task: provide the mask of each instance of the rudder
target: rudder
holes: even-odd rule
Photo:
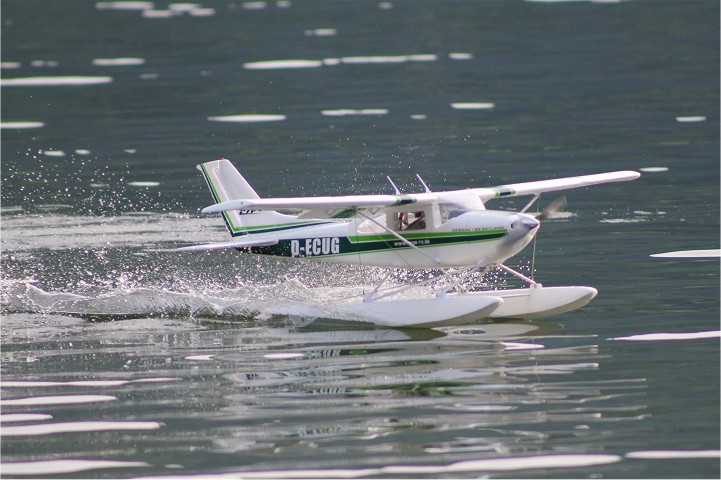
[[[221,159],[204,163],[196,166],[206,181],[216,203],[239,199],[256,199],[260,198],[255,191],[229,160]],[[274,211],[244,211],[235,210],[221,212],[228,230],[233,237],[270,229],[284,223],[293,221],[295,217],[278,213]]]

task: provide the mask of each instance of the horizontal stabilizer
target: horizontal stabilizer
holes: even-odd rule
[[[359,195],[328,197],[267,198],[255,199],[240,199],[223,202],[204,208],[201,213],[213,213],[232,210],[262,210],[295,209],[303,210],[323,208],[337,208],[354,209],[398,206],[414,204],[429,204],[435,202],[437,198],[435,194],[415,194],[413,195]]]
[[[278,242],[278,238],[273,238],[253,239],[252,236],[250,238],[246,237],[229,241],[197,245],[178,248],[179,251],[207,251],[232,248],[244,248],[266,246],[276,245]]]

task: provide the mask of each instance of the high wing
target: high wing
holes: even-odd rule
[[[258,246],[268,246],[275,245],[280,241],[277,237],[265,234],[257,234],[250,236],[245,236],[242,238],[236,238],[229,241],[190,246],[178,248],[179,251],[206,251],[233,248],[246,248]]]
[[[640,177],[640,173],[633,171],[618,171],[598,174],[538,181],[505,185],[487,188],[483,188],[471,189],[476,194],[484,201],[500,197],[531,195],[535,195],[548,192],[570,189],[605,183],[635,180]]]
[[[605,173],[505,185],[493,187],[440,192],[396,195],[356,195],[342,196],[234,199],[203,208],[202,213],[212,213],[236,210],[250,211],[255,210],[304,210],[297,218],[345,218],[353,215],[355,210],[376,210],[393,207],[421,207],[433,204],[451,204],[473,210],[484,209],[483,202],[494,198],[527,195],[532,195],[605,183],[634,180],[641,174],[632,170]]]
[[[281,210],[285,209],[296,210],[323,210],[336,211],[350,209],[367,209],[409,205],[413,204],[422,205],[437,203],[438,199],[434,193],[424,193],[422,194],[396,195],[358,195],[327,197],[304,197],[240,199],[223,202],[204,208],[201,213],[213,213],[231,210]]]

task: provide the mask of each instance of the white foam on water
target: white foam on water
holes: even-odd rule
[[[666,172],[670,169],[667,167],[644,167],[639,169],[641,171],[647,173],[657,173]]]
[[[169,18],[187,15],[195,17],[205,17],[215,15],[217,11],[213,8],[206,8],[197,3],[170,3],[166,9],[159,9],[151,8],[143,10],[143,18]]]
[[[170,18],[176,15],[176,13],[170,10],[147,10],[143,11],[143,18]]]
[[[620,462],[622,458],[618,455],[600,454],[568,454],[566,455],[545,455],[526,457],[516,457],[462,461],[449,466],[449,471],[454,472],[491,470],[492,471],[516,471],[530,469],[557,468],[576,468]]]
[[[242,4],[242,8],[248,10],[259,10],[266,9],[268,5],[267,2],[263,1],[254,1],[250,2],[246,2]]]
[[[86,149],[76,149],[75,152],[76,154],[81,155],[87,155],[91,154],[91,151]]]
[[[161,378],[148,378],[132,380],[92,380],[70,381],[0,381],[0,389],[5,388],[21,388],[42,387],[65,386],[90,387],[100,387],[119,386],[134,383],[163,382],[177,380],[173,378]]]
[[[639,459],[656,459],[660,460],[673,459],[687,459],[716,458],[721,458],[721,451],[717,450],[696,450],[692,451],[674,450],[656,450],[654,451],[638,451],[630,452],[625,455],[626,458]]]
[[[628,223],[639,223],[645,221],[645,219],[641,218],[628,218],[626,219],[606,219],[600,220],[600,223],[621,224]]]
[[[11,86],[72,86],[93,85],[111,83],[114,78],[105,76],[60,76],[56,77],[33,77],[6,79],[0,79],[0,86],[6,87]]]
[[[567,211],[554,211],[556,212],[551,212],[547,218],[546,221],[551,220],[565,220],[576,217],[577,215],[576,213]]]
[[[158,377],[156,378],[148,378],[133,380],[129,382],[132,383],[142,383],[163,382],[171,382],[180,380],[180,378],[168,377]]]
[[[547,374],[551,375],[562,374],[570,374],[586,370],[597,370],[599,365],[596,363],[574,363],[572,364],[540,365],[534,365],[514,367],[508,367],[507,371],[509,374],[522,375],[543,375]]]
[[[81,421],[77,422],[47,423],[17,426],[4,426],[0,432],[0,437],[19,436],[33,436],[66,433],[97,432],[102,431],[155,430],[162,428],[159,422],[148,421]]]
[[[430,62],[438,60],[438,56],[434,54],[414,54],[412,55],[376,56],[355,56],[336,58],[329,58],[321,60],[303,59],[290,59],[248,62],[243,65],[245,69],[258,70],[295,69],[316,68],[324,66],[335,66],[341,64],[361,65],[364,64],[397,64],[409,62]],[[321,29],[324,35],[330,35],[333,29]],[[305,32],[308,35],[316,30],[309,30]],[[314,35],[319,35],[316,33],[312,33]]]
[[[416,120],[423,120],[427,119],[427,115],[423,114],[414,114],[410,116],[411,119]]]
[[[168,5],[168,9],[172,11],[183,12],[187,12],[192,11],[200,7],[200,5],[196,3],[173,3]]]
[[[0,382],[0,388],[18,388],[39,387],[62,386],[117,386],[129,383],[129,380],[101,380],[99,381],[87,381],[67,382],[45,381],[4,381]]]
[[[35,68],[53,68],[59,66],[59,62],[50,60],[35,60],[31,62],[31,66]]]
[[[459,53],[451,53],[449,54],[449,58],[455,60],[469,60],[473,58],[473,54],[469,53],[463,53],[457,52]]]
[[[467,404],[457,403],[450,405],[440,405],[436,408],[447,410],[481,412],[503,412],[515,410],[519,407],[515,406],[509,405],[499,405],[477,404]]]
[[[399,56],[363,56],[343,57],[340,59],[342,63],[347,64],[387,64],[404,63],[409,61],[409,57],[406,55],[401,55]]]
[[[22,462],[4,462],[0,464],[0,470],[4,475],[29,476],[33,476],[65,474],[98,469],[140,467],[146,467],[151,465],[145,462],[116,461],[106,460],[62,459],[64,460],[53,460]]]
[[[40,248],[59,249],[105,247],[111,242],[115,246],[152,246],[168,241],[169,235],[190,243],[201,243],[209,240],[208,233],[218,233],[212,237],[213,241],[225,240],[226,231],[217,222],[216,218],[190,218],[184,215],[151,213],[143,216],[125,214],[113,217],[99,217],[64,215],[45,216],[41,218],[32,216],[21,216],[3,219],[1,242],[2,248],[16,253]],[[112,188],[111,184],[93,181],[92,188]],[[45,296],[43,292],[29,292],[35,300],[41,300]]]
[[[721,249],[705,249],[701,250],[694,250],[676,251],[654,254],[650,255],[651,257],[662,258],[717,258],[721,257]]]
[[[327,116],[340,116],[363,115],[384,115],[388,114],[388,109],[338,109],[336,110],[325,110],[321,111],[321,114]]]
[[[93,65],[98,66],[130,66],[145,65],[145,59],[141,58],[98,58],[93,60]]]
[[[495,103],[485,102],[461,102],[459,103],[451,103],[451,107],[455,109],[462,110],[486,110],[495,108]]]
[[[434,54],[417,54],[413,55],[408,55],[408,60],[412,62],[431,62],[436,61],[438,60],[438,56]]]
[[[96,9],[126,10],[148,10],[154,8],[154,3],[146,1],[108,1],[104,2],[96,2]]]
[[[45,126],[46,124],[42,122],[36,122],[26,121],[24,122],[20,121],[12,122],[6,121],[4,122],[0,122],[0,129],[27,129],[40,128]]]
[[[195,355],[187,356],[186,355],[185,360],[198,361],[210,361],[214,359],[214,355],[210,354],[211,355]]]
[[[0,414],[0,423],[9,422],[20,422],[37,421],[41,421],[48,420],[53,418],[53,416],[48,414],[26,413],[17,413],[13,414]]]
[[[578,468],[615,463],[622,460],[621,456],[606,454],[559,454],[522,457],[511,457],[460,461],[447,465],[393,465],[376,468],[354,469],[318,469],[296,470],[256,471],[246,471],[224,474],[228,478],[261,479],[334,479],[359,478],[373,476],[388,478],[399,475],[429,475],[493,471],[519,471],[537,469],[570,468]],[[185,478],[203,478],[190,475]],[[181,478],[177,476],[169,476],[165,478]],[[158,479],[163,477],[146,477]]]
[[[294,353],[288,352],[290,353],[272,353],[263,355],[263,358],[272,359],[284,359],[303,358],[305,355],[302,353]]]
[[[60,395],[56,396],[50,396],[28,397],[12,399],[0,399],[0,406],[23,406],[46,405],[59,405],[76,404],[102,402],[114,401],[118,398],[108,395]]]
[[[501,342],[505,350],[530,350],[541,349],[545,348],[544,345],[536,344],[517,343],[511,342]]]
[[[21,68],[21,63],[19,62],[0,62],[0,68],[5,69],[17,69]]]
[[[56,157],[63,157],[66,155],[64,151],[54,150],[47,150],[42,152],[45,156]]]
[[[242,114],[240,115],[218,116],[208,117],[209,121],[239,123],[247,123],[270,122],[287,120],[285,115],[265,114]]]
[[[144,187],[155,187],[160,185],[160,182],[150,181],[135,181],[131,182],[127,182],[129,186]]]
[[[191,16],[198,17],[204,17],[211,16],[215,15],[216,11],[214,8],[198,8],[188,12]]]
[[[4,213],[21,212],[23,211],[23,208],[18,206],[0,206],[0,212]]]
[[[37,204],[36,207],[39,210],[50,212],[62,210],[72,208],[72,206],[67,204]]]
[[[291,59],[289,60],[276,60],[252,62],[244,63],[243,65],[244,69],[257,70],[295,69],[316,68],[323,66],[323,61],[317,60],[295,59]]]
[[[721,338],[721,331],[706,331],[704,332],[674,333],[661,333],[643,334],[624,337],[618,337],[612,338],[609,340],[632,341],[664,341],[687,340],[691,340],[711,338]]]
[[[307,30],[303,33],[307,36],[313,36],[322,37],[333,36],[337,35],[337,30],[334,28],[316,28],[318,29]]]
[[[682,116],[680,117],[676,117],[676,121],[680,123],[691,123],[702,122],[706,121],[706,117],[704,116]]]

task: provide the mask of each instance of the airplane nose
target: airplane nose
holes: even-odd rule
[[[512,231],[516,231],[520,234],[524,235],[533,230],[539,227],[540,221],[534,217],[529,215],[523,214],[516,214],[511,220],[510,226]]]
[[[532,230],[536,228],[540,225],[540,222],[533,217],[529,216],[525,216],[521,217],[521,223],[530,230]]]

